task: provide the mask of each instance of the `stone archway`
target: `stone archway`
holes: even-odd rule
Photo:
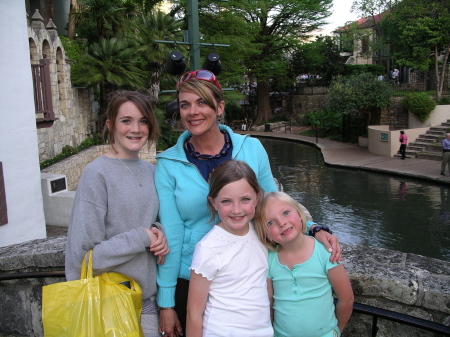
[[[39,57],[38,50],[37,46],[35,42],[32,38],[29,38],[29,42],[30,58],[30,62],[32,65],[39,64]]]

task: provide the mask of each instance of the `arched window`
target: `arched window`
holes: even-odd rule
[[[55,120],[55,115],[53,110],[52,95],[50,75],[50,67],[51,63],[50,54],[51,49],[48,41],[44,41],[43,46],[43,57],[37,64],[31,63],[32,70],[34,94],[36,121],[37,128],[51,127]]]

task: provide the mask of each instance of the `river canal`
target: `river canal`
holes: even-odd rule
[[[382,247],[403,252],[417,254],[450,262],[450,187],[416,179],[351,169],[334,168],[325,165],[320,150],[306,144],[288,141],[259,138],[268,153],[273,174],[283,185],[285,191],[306,207],[316,223],[330,226],[334,233],[342,243]],[[439,162],[437,168],[441,167]]]

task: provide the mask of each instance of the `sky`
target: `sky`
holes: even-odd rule
[[[358,18],[357,14],[350,12],[351,7],[354,0],[333,0],[333,6],[331,10],[333,14],[325,20],[331,23],[323,27],[322,35],[326,35],[330,33],[336,28],[344,25],[348,21],[354,21],[360,18]]]

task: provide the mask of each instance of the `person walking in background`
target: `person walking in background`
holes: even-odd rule
[[[441,169],[441,175],[445,176],[445,169],[448,164],[448,168],[449,174],[450,176],[450,133],[448,133],[447,132],[446,137],[442,142],[442,147],[443,155]]]
[[[399,84],[399,76],[400,74],[398,69],[396,67],[393,71],[393,75],[392,73],[394,84]]]
[[[68,281],[79,279],[81,266],[86,253],[93,248],[93,271],[96,276],[106,272],[117,272],[129,277],[138,283],[142,290],[142,308],[141,323],[145,337],[158,337],[158,312],[155,300],[157,289],[156,282],[157,262],[162,264],[169,250],[162,226],[156,222],[159,205],[154,179],[155,165],[140,159],[138,155],[142,147],[157,142],[159,130],[156,118],[152,110],[149,97],[134,91],[116,91],[111,95],[107,110],[107,119],[104,133],[108,134],[110,142],[110,150],[87,165],[83,172],[77,188],[73,206],[69,221],[65,262],[66,277]]]
[[[407,138],[407,136],[403,130],[401,132],[400,130],[400,135],[399,140],[401,144],[400,147],[400,153],[402,157],[400,158],[404,160],[406,155]]]

